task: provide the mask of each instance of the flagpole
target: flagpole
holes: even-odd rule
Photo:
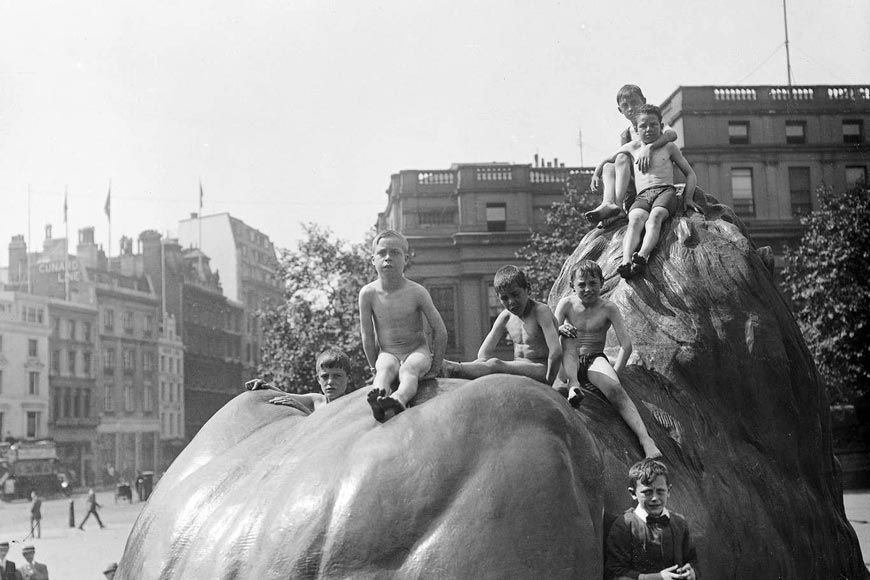
[[[108,222],[108,244],[107,261],[111,256],[111,243],[112,239],[111,228],[111,177],[109,182],[107,198],[105,203],[104,210],[107,216]]]
[[[199,260],[199,266],[200,274],[202,274],[202,226],[201,222],[202,218],[203,198],[203,192],[202,183],[200,177],[199,184],[199,202],[198,223],[198,238]]]
[[[67,201],[68,193],[65,185],[64,210],[65,242],[64,271],[64,278],[65,300],[69,301],[70,297],[69,286],[69,246],[68,213],[68,205]]]
[[[26,251],[27,283],[27,289],[28,293],[33,293],[32,284],[30,256],[31,251],[31,193],[30,184],[28,184],[27,191],[27,247]]]

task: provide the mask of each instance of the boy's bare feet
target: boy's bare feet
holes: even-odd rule
[[[578,408],[584,396],[580,388],[578,387],[571,387],[569,390],[568,398],[568,402],[574,409]]]
[[[641,275],[645,271],[647,264],[647,259],[641,256],[636,252],[632,255],[631,274],[632,276]]]
[[[382,391],[375,387],[368,392],[366,399],[372,410],[375,420],[379,422],[385,422],[385,412],[379,401],[382,396]]]
[[[633,275],[633,269],[631,263],[624,263],[619,266],[616,271],[622,278],[626,279],[630,279]]]
[[[456,376],[459,372],[461,368],[461,363],[448,360],[444,359],[442,363],[440,375],[445,378],[452,378]]]
[[[585,218],[592,223],[596,223],[600,222],[606,218],[612,217],[620,213],[620,207],[612,203],[602,202],[599,206],[583,214]]]
[[[625,220],[627,220],[627,214],[621,210],[619,213],[606,218],[601,220],[596,226],[597,229],[606,229],[612,225],[620,223]]]
[[[649,438],[645,441],[640,441],[645,454],[645,458],[649,459],[653,459],[662,457],[662,453],[656,445],[652,438]]]
[[[381,422],[385,421],[406,410],[405,406],[398,400],[392,397],[379,397],[378,399],[384,418],[379,420]]]

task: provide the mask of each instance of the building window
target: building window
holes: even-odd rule
[[[92,373],[91,364],[92,366],[92,354],[89,352],[83,352],[83,375],[86,377],[90,377]]]
[[[51,372],[53,376],[60,376],[60,350],[54,350],[51,354],[50,364]]]
[[[57,317],[51,317],[52,332],[53,336],[58,337],[60,336],[60,319]]]
[[[486,211],[487,231],[492,232],[501,232],[506,231],[506,203],[486,203]]]
[[[447,209],[429,210],[417,212],[418,225],[423,226],[435,226],[452,225],[456,223],[457,211],[453,208]]]
[[[81,410],[81,389],[75,389],[74,401],[73,410],[73,417],[79,418],[82,415]]]
[[[70,320],[68,321],[68,325],[69,339],[72,340],[76,340],[76,321],[74,320]]]
[[[791,208],[793,216],[808,215],[812,210],[810,180],[810,167],[789,167],[789,187],[791,199]]]
[[[124,331],[128,334],[132,334],[134,330],[134,317],[133,312],[129,311],[124,311],[123,314],[123,323],[122,323]]]
[[[76,376],[76,362],[77,354],[75,350],[69,350],[68,353],[68,371],[70,376]]]
[[[72,416],[72,393],[70,388],[64,388],[63,391],[63,409],[62,413],[63,417],[68,418]]]
[[[123,362],[123,368],[124,372],[133,372],[135,369],[135,350],[128,348],[124,348],[122,352]]]
[[[88,322],[83,322],[82,328],[83,340],[89,342],[91,341],[91,324]]]
[[[155,361],[155,354],[150,351],[143,351],[143,371],[148,372],[154,371]]]
[[[147,337],[151,337],[153,332],[154,324],[154,317],[151,315],[146,315],[144,321],[143,336]]]
[[[104,387],[103,411],[113,411],[113,398],[112,385],[107,383]]]
[[[863,144],[863,120],[845,120],[842,122],[843,142],[846,144]]]
[[[734,211],[738,216],[745,217],[752,217],[755,215],[752,180],[752,168],[731,168],[732,202]]]
[[[86,418],[90,417],[91,399],[91,389],[84,389],[82,392],[82,417]]]
[[[456,289],[452,286],[435,286],[428,289],[434,304],[439,312],[446,327],[448,340],[447,343],[447,348],[458,348],[458,339],[456,329]]]
[[[114,311],[111,309],[106,309],[103,313],[103,326],[105,331],[112,332],[114,331]]]
[[[806,121],[786,121],[785,127],[786,135],[786,142],[789,144],[802,144],[806,143]]]
[[[30,439],[35,439],[39,437],[40,430],[41,414],[40,412],[32,411],[28,411],[27,416],[26,437]]]
[[[3,392],[3,371],[4,370],[0,369],[0,394],[4,393]],[[2,433],[2,429],[0,429],[0,433]]]
[[[134,410],[134,391],[132,383],[128,382],[124,384],[124,411],[130,412]]]
[[[151,383],[145,383],[143,393],[143,412],[152,412],[154,407],[153,400],[153,389]]]
[[[107,348],[102,350],[102,354],[103,364],[104,369],[110,373],[114,371],[116,365],[115,356],[115,350],[111,348]]]
[[[728,126],[729,144],[750,144],[749,133],[749,121],[729,121]]]
[[[32,358],[38,356],[38,341],[34,339],[28,339],[28,356]]]
[[[39,395],[39,385],[40,373],[36,371],[30,371],[28,374],[28,391],[29,395]]]
[[[846,188],[849,190],[859,187],[866,187],[867,183],[867,170],[865,166],[846,166],[845,171]]]

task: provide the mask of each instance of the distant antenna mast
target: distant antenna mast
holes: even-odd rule
[[[787,74],[788,86],[790,90],[792,86],[792,73],[790,61],[789,41],[787,19],[786,0],[783,0],[783,12],[784,16],[785,36],[785,47],[787,63]]]
[[[580,153],[580,166],[584,168],[583,149],[583,144],[582,127],[578,129],[578,142]]]

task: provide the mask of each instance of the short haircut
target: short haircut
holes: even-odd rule
[[[629,485],[630,489],[635,489],[638,482],[644,485],[649,485],[659,476],[664,476],[666,483],[670,485],[668,470],[664,463],[655,459],[651,459],[647,458],[636,463],[630,468],[628,473]]]
[[[494,274],[494,289],[498,292],[511,286],[516,285],[530,291],[530,285],[524,272],[515,266],[509,265],[501,268]]]
[[[582,275],[589,275],[594,276],[603,282],[604,277],[601,269],[598,263],[592,260],[584,260],[575,265],[570,280],[572,285],[577,276]]]
[[[317,356],[316,363],[316,370],[318,373],[321,368],[339,368],[350,374],[351,370],[349,357],[341,350],[335,347],[328,347]]]
[[[637,96],[646,103],[646,99],[641,90],[639,86],[632,84],[626,84],[619,89],[616,99],[618,104],[624,98],[628,98],[635,94]]]
[[[661,124],[662,120],[662,114],[660,108],[655,105],[651,104],[643,104],[638,110],[635,114],[634,123],[636,127],[638,120],[641,115],[655,115],[658,119]]]
[[[393,238],[398,239],[401,243],[404,251],[407,255],[409,247],[408,242],[404,235],[394,230],[387,229],[377,234],[372,243],[372,252],[375,253],[379,241],[386,238]]]

